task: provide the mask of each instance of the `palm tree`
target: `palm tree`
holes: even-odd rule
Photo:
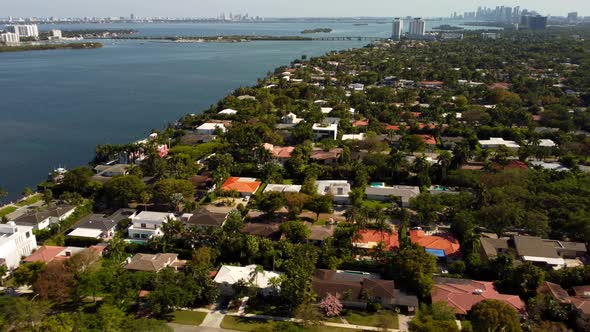
[[[263,266],[259,265],[256,265],[254,269],[250,272],[249,277],[250,278],[249,281],[250,286],[255,287],[257,287],[258,283],[258,279],[259,275],[264,273],[264,269]]]
[[[380,232],[381,236],[381,242],[384,242],[384,236],[386,233],[390,235],[393,233],[390,223],[388,221],[386,216],[382,214],[380,214],[377,218],[374,224],[374,228]]]
[[[361,230],[365,228],[366,226],[367,220],[367,216],[365,212],[362,208],[359,208],[355,206],[353,206],[346,210],[344,214],[346,221],[353,225],[353,228],[357,230]]]
[[[441,170],[441,180],[445,180],[447,176],[448,167],[449,169],[452,160],[452,156],[450,152],[446,151],[442,151],[444,152],[441,152],[437,159],[439,165]]]

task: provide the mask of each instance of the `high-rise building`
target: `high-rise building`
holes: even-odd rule
[[[133,20],[131,21],[135,20],[135,16],[132,12],[132,14],[130,14],[130,20]]]
[[[3,32],[5,33],[0,33],[0,42],[8,44],[17,43],[19,42],[19,38],[18,34],[10,32]]]
[[[521,19],[520,26],[523,28],[527,28],[533,30],[542,30],[546,29],[547,25],[547,16],[541,16],[539,15],[535,16],[531,16],[525,15],[527,16],[522,16]]]
[[[17,34],[20,37],[30,37],[37,38],[39,37],[39,33],[37,25],[7,25],[6,28],[7,31],[13,33]]]
[[[410,20],[409,29],[409,35],[412,36],[424,36],[426,31],[426,23],[423,19],[419,18],[416,18],[411,21]]]
[[[403,29],[404,21],[400,18],[395,18],[393,22],[393,29],[392,38],[395,40],[400,40],[403,34]]]
[[[567,18],[568,22],[576,22],[578,19],[578,12],[570,12],[572,13],[568,13]]]

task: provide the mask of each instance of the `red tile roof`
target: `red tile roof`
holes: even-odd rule
[[[259,181],[246,181],[239,177],[229,177],[222,186],[221,189],[225,191],[236,191],[242,193],[252,193],[256,192],[262,183]]]
[[[42,246],[31,255],[24,259],[25,262],[41,262],[48,263],[52,261],[57,259],[62,260],[69,258],[65,256],[57,256],[66,249],[66,247],[56,246]]]
[[[265,143],[264,148],[271,153],[273,157],[280,159],[286,159],[290,158],[293,151],[294,151],[295,147],[285,147],[275,146],[271,144]]]
[[[374,230],[362,230],[357,233],[357,239],[353,241],[353,245],[362,248],[372,249],[380,243],[383,242],[386,250],[393,250],[399,248],[399,241],[398,234],[396,230],[392,230],[392,234],[389,234],[386,232]]]
[[[420,136],[423,140],[425,144],[430,145],[436,145],[437,143],[435,137],[431,135],[422,134],[416,136]]]
[[[486,299],[492,299],[504,302],[520,313],[525,313],[525,306],[522,300],[516,295],[512,295],[502,294],[496,291],[492,282],[487,282],[462,279],[440,278],[435,278],[435,284],[432,290],[432,302],[446,302],[450,307],[454,308],[456,313],[464,315],[468,313],[472,306]]]
[[[443,250],[446,256],[457,254],[460,250],[460,245],[458,241],[451,236],[429,236],[425,234],[423,230],[410,230],[410,238],[411,242],[427,249],[432,249]]]
[[[352,124],[353,127],[365,127],[369,125],[369,122],[366,120],[355,120],[357,121],[353,121]]]

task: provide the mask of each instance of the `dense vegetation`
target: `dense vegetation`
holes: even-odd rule
[[[100,48],[103,46],[101,43],[93,42],[85,42],[83,43],[76,43],[54,44],[46,44],[32,45],[10,46],[0,46],[0,52],[10,52],[33,51],[51,50],[68,49],[87,49]]]

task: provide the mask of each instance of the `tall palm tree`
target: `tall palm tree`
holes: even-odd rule
[[[437,159],[437,162],[441,170],[441,179],[444,180],[446,179],[448,170],[450,166],[452,159],[452,157],[451,153],[447,151],[442,151],[439,155]]]

